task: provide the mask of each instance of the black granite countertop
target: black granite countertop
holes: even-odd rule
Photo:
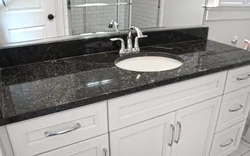
[[[0,120],[0,125],[4,125],[49,114],[94,103],[137,92],[194,78],[250,64],[250,52],[212,41],[206,40],[193,41],[165,44],[142,48],[142,53],[149,52],[168,53],[177,55],[184,60],[184,64],[180,68],[169,71],[148,73],[127,71],[118,68],[114,65],[114,61],[119,57],[118,51],[113,51],[89,55],[80,56],[36,63],[16,66],[5,68],[1,70],[2,96],[2,104]]]

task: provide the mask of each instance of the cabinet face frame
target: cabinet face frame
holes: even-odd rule
[[[215,133],[216,123],[218,127],[217,119],[219,114],[219,110],[221,102],[221,97],[225,86],[225,93],[224,97],[235,92],[239,93],[242,90],[246,89],[250,89],[250,79],[243,82],[240,84],[246,88],[239,88],[232,85],[230,89],[234,90],[227,93],[226,85],[230,85],[230,81],[235,77],[231,77],[226,80],[227,71],[210,75],[209,75],[195,79],[157,88],[154,90],[149,90],[145,92],[141,92],[126,96],[106,101],[105,108],[106,114],[108,110],[108,114],[106,115],[105,120],[110,121],[107,123],[106,122],[105,132],[108,131],[108,123],[110,127],[110,148],[114,150],[114,143],[118,143],[120,139],[124,136],[131,134],[138,131],[137,127],[141,127],[141,131],[148,126],[156,124],[152,121],[158,121],[160,125],[164,125],[166,130],[166,135],[170,131],[166,129],[172,124],[175,125],[175,134],[179,133],[178,132],[177,125],[178,120],[182,124],[182,116],[185,116],[186,113],[194,111],[194,110],[202,107],[206,108],[202,103],[208,103],[214,100],[214,104],[207,104],[207,108],[211,107],[214,105],[213,117],[211,120],[211,125],[209,133],[207,137],[207,149],[204,150],[204,154],[201,156],[209,156],[212,144],[214,133],[215,136],[224,130],[230,129],[230,126],[221,128]],[[178,85],[177,90],[178,92],[184,83],[194,81],[197,80],[203,80],[200,82],[205,82],[204,84],[211,84],[210,88],[215,91],[208,94],[205,94],[200,97],[192,98],[184,98],[177,102],[178,103],[170,102],[168,105],[168,111],[164,110],[165,107],[158,107],[161,109],[155,109],[153,113],[149,111],[147,114],[140,114],[144,111],[139,109],[139,118],[137,115],[134,117],[129,114],[125,117],[132,117],[127,119],[126,123],[122,123],[117,125],[110,125],[110,122],[116,119],[118,123],[117,118],[111,118],[115,116],[109,115],[115,110],[116,112],[119,108],[141,103],[154,100],[154,104],[165,100],[178,99],[178,95],[175,97],[166,97],[162,96],[161,98],[155,97],[155,95],[161,93],[161,96],[164,90],[172,88]],[[162,153],[163,156],[167,155],[178,156],[176,153],[178,146],[175,142],[173,146]],[[228,76],[236,75],[241,75],[243,68],[250,68],[250,66],[232,70],[228,72]],[[111,150],[111,156],[119,156],[119,151]],[[167,147],[167,141],[170,136],[167,136],[162,146]],[[164,116],[168,116],[164,121],[158,118],[160,118]],[[134,100],[138,103],[129,103],[128,105],[125,103],[133,101]],[[186,100],[189,104],[180,105]],[[156,117],[157,110],[160,110],[160,113]],[[112,109],[106,107],[107,102]],[[250,104],[249,102],[247,102],[248,109],[249,111]],[[145,101],[141,101],[141,99],[145,98],[147,99]],[[209,89],[209,85],[205,86]],[[121,101],[125,98],[125,102]],[[217,96],[221,96],[220,97],[213,98]],[[242,118],[240,122],[245,119]],[[0,150],[0,156],[1,156],[1,148]],[[192,82],[194,84],[198,82]],[[107,115],[110,117],[107,119]],[[90,137],[96,137],[95,135]],[[224,156],[223,154],[218,156]],[[16,155],[19,156],[24,156],[22,155]],[[225,85],[226,81],[228,83]],[[146,93],[145,95],[141,93]],[[204,98],[208,96],[209,98]],[[217,86],[215,85],[217,82]],[[187,86],[190,84],[186,84]],[[198,91],[194,91],[195,93]],[[131,99],[128,97],[132,97]]]

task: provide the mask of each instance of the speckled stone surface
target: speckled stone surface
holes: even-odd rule
[[[183,42],[168,44],[163,44],[142,48],[142,53],[151,52],[157,52],[160,56],[162,52],[176,55],[185,61],[182,67],[170,71],[149,73],[133,72],[120,69],[114,65],[115,60],[120,57],[117,51],[112,51],[94,54],[54,60],[5,68],[1,70],[2,94],[2,103],[1,110],[0,125],[4,125],[37,117],[69,109],[87,105],[97,102],[114,98],[153,88],[178,82],[202,76],[238,67],[250,64],[250,52],[208,40],[200,40],[196,41]]]
[[[86,36],[76,36],[70,39],[66,40],[56,41],[52,41],[44,43],[30,45],[27,43],[24,45],[15,47],[11,46],[6,47],[0,45],[0,68],[2,68],[19,65],[38,62],[75,56],[91,54],[95,54],[101,52],[116,50],[120,50],[120,42],[111,42],[109,38],[117,38],[115,37],[123,38],[126,43],[127,36],[127,31],[123,32],[117,33],[110,35]],[[177,28],[173,29],[163,28],[157,28],[143,29],[143,33],[149,37],[138,40],[141,47],[146,46],[151,46],[157,44],[190,41],[203,39],[207,39],[208,31],[208,27],[194,27],[190,28]]]

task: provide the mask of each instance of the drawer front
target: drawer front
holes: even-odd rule
[[[112,131],[131,125],[165,114],[194,104],[223,94],[224,86],[227,72],[222,72],[194,79],[154,89],[114,99],[108,101],[110,131]]]
[[[240,142],[244,128],[246,121],[246,120],[242,122],[227,129],[223,131],[216,134],[215,134],[211,151],[210,156],[226,156],[237,150],[240,143]]]
[[[227,128],[240,122],[247,119],[248,114],[250,106],[250,87],[246,87],[246,88],[241,89],[227,94],[223,96],[223,99],[220,113],[216,131],[222,131],[222,130]]]
[[[240,89],[245,87],[250,86],[250,66],[246,66],[244,67],[243,67],[231,70],[228,73],[227,80],[225,89],[225,93],[231,92],[235,90]]]
[[[78,143],[65,147],[59,149],[46,153],[37,156],[108,156],[109,154],[109,145],[108,136],[107,134],[99,137],[98,137],[85,141]]]
[[[71,144],[103,134],[108,133],[107,122],[107,106],[106,102],[99,103],[71,110],[54,114],[47,116],[22,122],[9,125],[7,127],[10,139],[13,146],[13,149],[16,156],[32,156]]]

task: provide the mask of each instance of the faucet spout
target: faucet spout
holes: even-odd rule
[[[130,36],[132,34],[132,30],[135,30],[137,34],[138,39],[139,38],[143,38],[144,36],[142,32],[138,27],[132,26],[130,29]]]
[[[128,50],[134,52],[138,52],[140,51],[139,44],[138,40],[141,38],[143,38],[147,37],[147,35],[143,35],[142,31],[137,27],[133,26],[131,27],[130,27],[127,39],[127,44],[128,44],[127,46]],[[137,34],[137,37],[135,39],[135,44],[133,49],[132,40],[132,31],[135,30]]]
[[[119,25],[116,21],[112,20],[111,20],[108,26],[108,28],[112,28],[115,27],[116,32],[119,32]]]

